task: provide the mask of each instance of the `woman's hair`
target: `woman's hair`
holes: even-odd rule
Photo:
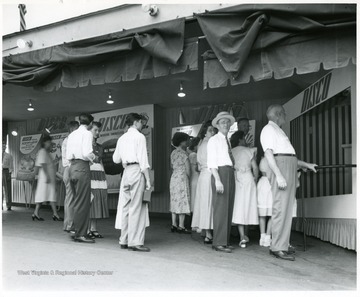
[[[233,133],[230,139],[231,147],[233,148],[238,146],[240,140],[244,139],[244,132],[242,131],[235,131],[237,132]]]
[[[102,126],[103,125],[99,122],[95,121],[93,121],[93,126],[95,126],[99,128],[99,130]]]
[[[190,144],[188,148],[190,149],[188,150],[194,151],[196,146],[198,145],[201,139],[199,138],[201,137],[194,137],[190,139]]]
[[[41,143],[41,147],[44,148],[46,142],[48,141],[52,141],[52,137],[49,135],[44,135],[42,138]]]
[[[181,132],[176,132],[173,136],[172,140],[172,144],[176,147],[177,147],[183,142],[189,140],[189,135],[185,133]]]
[[[94,119],[92,115],[90,114],[82,113],[84,114],[80,114],[79,119],[80,124],[83,125],[90,125],[90,124]]]
[[[200,131],[198,136],[200,139],[204,139],[208,129],[208,127],[212,126],[212,120],[208,120],[208,121],[204,123]]]
[[[135,113],[131,113],[127,115],[126,119],[125,124],[129,127],[133,126],[134,122],[137,121],[141,120],[144,118],[139,114]]]

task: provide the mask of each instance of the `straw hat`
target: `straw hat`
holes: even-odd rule
[[[212,126],[216,127],[217,124],[219,120],[223,119],[226,118],[224,119],[229,119],[231,123],[231,127],[234,124],[235,120],[235,118],[229,113],[225,111],[218,113],[216,117],[212,120]]]

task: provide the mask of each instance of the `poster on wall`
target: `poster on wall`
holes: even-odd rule
[[[20,140],[20,156],[19,160],[17,176],[17,180],[30,181],[35,179],[36,172],[35,167],[36,158],[41,146],[41,141],[42,134],[37,134],[31,135],[22,136]],[[56,134],[51,134],[52,140],[52,146],[50,152],[52,158],[55,166],[55,171],[61,171],[62,166],[58,167],[61,165],[61,145],[68,133],[60,133]]]
[[[97,142],[102,145],[104,150],[103,159],[103,163],[106,175],[109,192],[118,192],[120,187],[121,174],[123,169],[121,165],[113,163],[112,158],[119,137],[125,133],[127,129],[125,122],[127,115],[134,112],[142,115],[146,120],[143,121],[144,125],[142,132],[146,138],[148,156],[150,168],[152,168],[152,132],[154,119],[153,118],[154,110],[153,105],[143,105],[134,107],[115,110],[93,114],[94,120],[99,122],[103,125],[100,130],[100,135]]]
[[[197,137],[199,133],[202,126],[202,124],[197,124],[195,125],[191,125],[179,127],[173,127],[172,130],[171,139],[175,133],[178,132],[182,132],[187,134],[192,137]]]
[[[20,140],[20,152],[18,168],[16,179],[24,181],[31,181],[35,179],[36,172],[35,167],[35,162],[37,154],[40,148],[40,144],[41,134],[36,134],[34,135],[30,135],[22,136]]]

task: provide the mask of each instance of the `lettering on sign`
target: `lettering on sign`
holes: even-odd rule
[[[42,118],[39,123],[37,130],[37,131],[41,132],[42,131],[46,128],[50,128],[48,127],[52,126],[52,132],[62,130],[66,130],[67,124],[67,117],[55,117],[51,118]]]
[[[302,105],[301,112],[302,113],[310,109],[316,105],[323,101],[328,97],[328,93],[332,74],[331,72],[325,76],[319,80],[319,81],[312,85],[304,91],[303,101]]]

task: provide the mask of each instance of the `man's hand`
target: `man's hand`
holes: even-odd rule
[[[278,188],[281,190],[285,190],[287,186],[286,180],[285,179],[282,175],[278,175],[277,177],[276,175],[276,181],[278,185]]]
[[[216,192],[222,194],[224,191],[224,187],[221,181],[220,180],[216,180],[215,182]]]
[[[317,164],[307,163],[306,164],[306,168],[316,173],[318,171],[314,168],[318,166]]]
[[[98,156],[94,156],[96,157],[94,158],[93,163],[100,163],[100,160]]]
[[[151,184],[150,180],[147,180],[146,183],[146,189],[145,187],[146,191],[152,190],[151,189]]]

